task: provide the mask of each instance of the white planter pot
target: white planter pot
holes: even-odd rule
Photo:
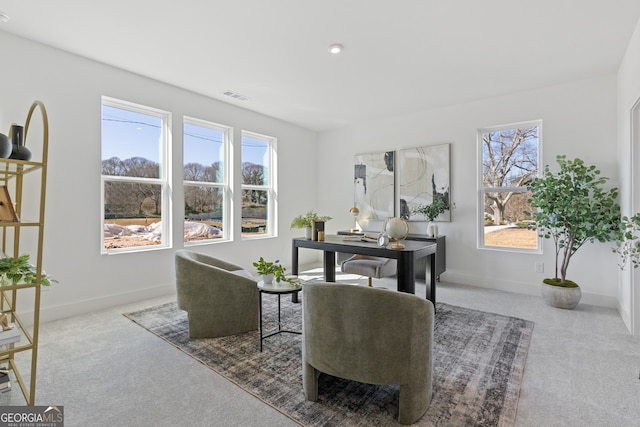
[[[271,285],[273,282],[274,276],[273,274],[270,274],[266,275],[262,275],[262,280],[264,284]]]
[[[439,232],[438,225],[434,222],[429,222],[429,224],[427,228],[427,233],[426,233],[428,237],[436,238],[439,236]]]
[[[312,236],[312,228],[310,227],[305,227],[305,239],[310,240],[311,240]]]
[[[572,309],[577,306],[581,298],[581,291],[579,287],[571,288],[549,285],[545,283],[541,283],[541,295],[544,301],[549,305],[557,308],[566,309]]]

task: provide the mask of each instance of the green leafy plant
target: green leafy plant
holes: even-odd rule
[[[252,264],[256,268],[259,275],[267,275],[272,274],[277,282],[286,282],[293,285],[299,285],[296,279],[286,277],[286,268],[279,264],[279,260],[272,261],[267,261],[262,257],[257,261]]]
[[[413,208],[412,211],[413,214],[421,214],[425,216],[429,221],[433,221],[440,215],[447,210],[449,210],[456,206],[447,205],[441,197],[435,197],[431,204],[427,204],[425,205],[421,204]]]
[[[637,268],[640,264],[640,214],[636,214],[630,217],[622,216],[620,223],[619,228],[616,234],[616,246],[613,251],[619,255],[619,262],[618,264],[621,269],[625,269],[628,262],[630,261],[633,268]]]
[[[29,254],[23,254],[16,258],[12,257],[0,258],[0,276],[2,283],[19,284],[19,283],[32,284],[36,283],[37,273],[36,268],[33,264],[29,263]],[[57,282],[57,280],[53,279],[43,271],[41,273],[41,285],[46,286],[50,286],[52,282]]]
[[[263,275],[267,275],[271,274],[275,275],[279,271],[285,269],[279,264],[279,260],[272,261],[267,261],[261,256],[257,262],[253,262],[253,266],[256,267],[258,274]]]
[[[322,221],[327,222],[333,218],[329,216],[321,216],[313,211],[309,211],[302,215],[299,215],[292,219],[290,226],[291,229],[296,228],[303,228],[312,227],[315,221]]]
[[[576,283],[566,279],[567,271],[572,257],[585,243],[597,241],[604,242],[616,240],[620,227],[620,208],[617,202],[618,192],[617,188],[605,189],[604,185],[609,178],[600,176],[600,172],[594,165],[586,165],[581,159],[567,160],[563,154],[556,157],[560,170],[556,173],[551,172],[547,164],[543,176],[534,180],[529,189],[533,194],[529,202],[536,210],[534,217],[539,236],[548,239],[553,239],[555,247],[555,277],[542,280],[547,284],[566,287],[578,287]]]

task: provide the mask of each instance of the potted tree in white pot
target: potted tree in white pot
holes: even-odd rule
[[[533,194],[529,202],[537,210],[534,215],[539,236],[553,240],[555,248],[555,277],[543,279],[541,295],[548,304],[558,308],[573,309],[581,299],[581,291],[578,284],[566,278],[571,259],[585,243],[597,241],[603,242],[614,241],[620,228],[620,208],[617,202],[618,192],[616,188],[605,189],[604,185],[609,178],[600,176],[600,171],[593,165],[587,166],[581,159],[567,160],[566,156],[560,155],[556,158],[560,170],[554,173],[546,166],[542,177],[537,179],[528,187]]]

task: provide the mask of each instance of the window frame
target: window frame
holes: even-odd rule
[[[277,224],[278,224],[277,215],[278,210],[277,205],[277,137],[270,136],[246,130],[241,130],[240,153],[240,190],[239,194],[240,206],[239,212],[240,232],[241,240],[253,240],[257,239],[277,237],[278,233]],[[244,184],[242,181],[242,165],[244,161],[242,157],[242,146],[245,137],[261,140],[267,143],[268,162],[267,166],[268,170],[268,185],[256,185]],[[267,232],[263,234],[251,235],[243,235],[242,230],[242,195],[245,190],[267,191],[267,208],[266,212],[267,218]]]
[[[158,250],[172,247],[172,209],[171,186],[172,165],[170,150],[172,139],[171,127],[172,119],[171,112],[111,97],[101,96],[101,124],[103,119],[103,108],[106,106],[155,117],[161,119],[161,131],[159,155],[159,178],[117,176],[113,175],[103,175],[102,170],[102,153],[101,157],[101,200],[100,205],[101,217],[100,221],[101,227],[100,250],[102,255]],[[104,237],[105,213],[105,187],[107,182],[154,184],[161,186],[161,242],[156,245],[148,245],[125,248],[106,249]],[[101,148],[103,135],[101,131]]]
[[[219,131],[223,133],[223,153],[222,157],[223,167],[223,182],[217,183],[202,181],[187,181],[184,177],[184,158],[181,166],[183,175],[182,183],[184,196],[186,186],[203,186],[222,189],[223,193],[223,213],[222,230],[223,234],[221,238],[193,241],[183,241],[184,247],[225,242],[232,241],[233,235],[232,231],[233,221],[232,222],[231,178],[233,175],[233,167],[230,154],[233,138],[233,128],[231,127],[205,120],[187,116],[183,116],[183,154],[184,152],[184,124],[203,127],[213,130]],[[184,223],[186,220],[183,210],[183,217],[182,224],[184,230]]]
[[[536,254],[543,254],[543,238],[537,235],[537,248],[535,249],[500,246],[490,246],[486,245],[484,240],[485,232],[485,213],[484,206],[486,193],[514,192],[527,193],[527,187],[484,187],[483,172],[484,149],[483,142],[483,135],[487,133],[529,127],[538,127],[538,132],[537,161],[538,169],[536,177],[542,176],[543,124],[541,119],[527,121],[495,126],[484,127],[477,130],[477,150],[478,172],[477,177],[478,181],[477,186],[478,190],[477,211],[477,248],[483,250],[488,250],[506,252]]]

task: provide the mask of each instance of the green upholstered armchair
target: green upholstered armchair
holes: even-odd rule
[[[256,280],[246,271],[240,267],[212,257],[192,251],[182,249],[175,252],[175,266],[177,293],[177,302],[180,309],[188,312],[189,338],[210,338],[238,334],[258,329],[259,319],[259,297]]]
[[[304,284],[303,297],[303,341],[302,352],[303,386],[307,400],[316,401],[318,396],[318,378],[320,373],[371,384],[392,384],[400,386],[398,421],[403,424],[412,424],[421,418],[428,408],[432,395],[432,354],[434,318],[434,307],[430,301],[414,295],[381,289],[340,284],[318,283]]]

